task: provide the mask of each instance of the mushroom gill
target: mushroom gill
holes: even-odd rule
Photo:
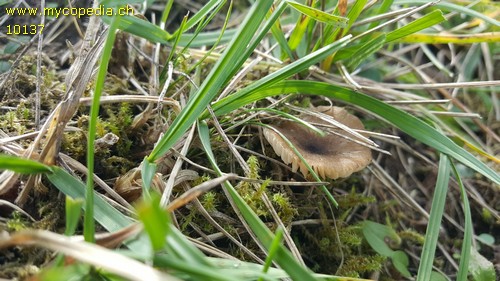
[[[309,129],[295,122],[289,121],[283,121],[278,124],[272,126],[287,138],[295,147],[316,173],[322,178],[329,178],[333,179],[349,177],[352,173],[362,170],[370,163],[372,158],[370,148],[366,147],[346,138],[330,133],[325,136],[321,136]],[[263,133],[265,137],[271,145],[278,156],[287,164],[292,164],[292,169],[294,173],[299,169],[307,177],[309,172],[306,166],[294,152],[292,148],[272,129],[264,129]],[[342,107],[318,106],[314,110],[328,115],[337,121],[353,129],[364,129],[362,122],[355,116],[349,113]],[[331,124],[324,120],[310,115],[304,115],[300,118],[316,126],[331,126]],[[357,139],[342,130],[332,129],[339,133],[348,136],[352,139]]]

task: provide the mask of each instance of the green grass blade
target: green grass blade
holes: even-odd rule
[[[173,41],[171,45],[171,50],[172,50],[169,54],[167,60],[166,60],[162,71],[160,74],[160,83],[165,83],[168,70],[169,70],[169,63],[171,63],[174,56],[174,55],[178,53],[175,51],[180,40],[180,34],[182,34],[182,32],[176,32],[173,37]],[[181,21],[180,26],[177,31],[181,31],[185,30],[186,20],[187,22],[187,16],[184,16],[183,20]]]
[[[350,69],[354,69],[361,63],[374,53],[383,47],[386,41],[386,38],[384,34],[382,34],[364,43],[360,46],[356,50],[350,57],[347,61],[347,65]]]
[[[200,265],[192,266],[194,265],[175,259],[173,259],[171,255],[155,255],[154,260],[154,266],[157,267],[166,268],[173,271],[177,271],[189,274],[191,278],[190,280],[232,281],[249,280],[252,280],[246,277],[249,275],[239,276],[237,272],[233,271],[227,271],[212,267],[213,266]],[[232,260],[233,266],[239,263]]]
[[[183,234],[172,225],[170,218],[170,214],[160,207],[160,198],[158,194],[152,194],[151,199],[142,201],[137,208],[137,213],[148,235],[154,250],[158,251],[164,249],[176,259],[181,260],[197,268],[200,266],[208,266],[210,265],[203,253],[187,240]]]
[[[169,15],[173,4],[174,2],[174,0],[168,0],[166,4],[162,13],[161,21],[162,23],[167,21]]]
[[[359,106],[375,114],[414,138],[419,141],[435,149],[456,159],[472,169],[480,173],[497,184],[500,184],[500,175],[494,171],[467,151],[459,146],[450,139],[423,121],[411,115],[368,95],[341,87],[322,82],[310,81],[292,81],[283,81],[272,85],[266,88],[260,88],[255,91],[241,91],[227,98],[219,101],[213,105],[216,115],[224,114],[230,112],[250,103],[268,97],[288,93],[298,93],[318,95],[327,97]]]
[[[194,40],[191,39],[196,35],[192,33],[185,33],[181,35],[179,42],[179,46],[183,47],[188,45],[191,47],[200,47],[210,45],[214,45],[218,40],[223,43],[228,42],[233,39],[237,32],[237,29],[227,29],[221,36],[220,31],[209,31],[200,33],[196,36]]]
[[[153,162],[149,162],[145,159],[142,164],[141,167],[141,174],[143,195],[148,201],[151,197],[150,192],[149,186],[150,187],[152,181],[155,174],[157,165]]]
[[[159,203],[160,199],[157,194],[153,194],[152,199],[150,200],[144,200],[137,205],[136,209],[138,217],[141,221],[143,223],[144,229],[147,233],[150,239],[152,246],[153,250],[157,251],[162,249],[165,245],[166,241],[165,237],[166,237],[169,231],[170,218],[168,214],[161,208]]]
[[[78,225],[78,223],[80,219],[81,210],[84,203],[84,202],[81,198],[77,198],[75,199],[69,196],[66,196],[65,205],[65,210],[66,220],[65,218],[66,225],[64,234],[68,236],[70,236],[74,234]]]
[[[363,10],[367,2],[367,0],[357,0],[354,4],[349,11],[347,15],[348,20],[348,24],[346,28],[342,31],[342,35],[345,35],[349,31],[351,27],[356,21]]]
[[[383,0],[383,1],[379,8],[376,12],[375,15],[380,15],[384,14],[389,11],[394,1],[395,0]],[[367,30],[371,29],[377,26],[380,22],[381,21],[374,21],[376,22],[372,22]]]
[[[247,58],[242,58],[241,51],[247,47],[267,13],[272,3],[271,1],[260,1],[263,3],[253,5],[249,12],[238,33],[233,39],[222,56],[208,75],[199,89],[189,100],[186,106],[180,113],[163,136],[157,143],[153,150],[147,158],[147,162],[154,162],[171,148],[172,146],[185,132],[195,121],[209,103],[221,89],[223,85],[239,68],[242,64],[235,64],[234,61],[240,61]]]
[[[132,221],[117,210],[99,196],[95,196],[94,203],[94,211],[95,219],[107,230],[111,232],[119,230],[130,225]],[[46,175],[50,182],[66,195],[74,199],[85,199],[85,187],[84,183],[74,177],[59,167],[53,167],[54,173]],[[87,208],[84,204],[83,209]]]
[[[69,196],[65,196],[65,228],[64,235],[71,236],[75,234],[78,224],[80,220],[81,212],[84,202],[84,200],[80,198],[75,199]],[[54,261],[54,266],[61,267],[64,263],[64,254],[58,254]]]
[[[160,82],[161,80],[163,84],[164,83],[166,74],[168,69],[168,65],[170,61],[171,62],[173,57],[176,52],[175,51],[180,40],[180,34],[182,34],[187,29],[186,25],[187,17],[186,15],[181,22],[179,27],[176,33],[174,33],[173,38],[173,42],[171,47],[172,49],[163,68],[163,70],[160,76]]]
[[[114,232],[122,229],[133,223],[134,221],[120,212],[106,201],[99,195],[94,195],[94,205],[93,207],[95,220],[105,229],[110,232]],[[50,182],[59,190],[66,195],[76,200],[78,199],[83,200],[85,199],[85,183],[74,177],[64,170],[58,167],[53,167],[53,173],[46,175]],[[127,243],[127,247],[138,253],[145,254],[151,251],[151,250],[145,235],[143,235],[133,241]],[[86,211],[86,206],[84,205],[81,207]]]
[[[133,221],[112,206],[100,196],[95,196],[94,205],[94,215],[97,222],[110,232],[118,231],[130,225]],[[200,251],[184,238],[184,236],[174,228],[170,228],[168,232],[167,241],[169,248],[174,250],[177,256],[185,260],[189,260],[195,264],[201,264],[208,265],[208,262]],[[47,174],[47,178],[63,193],[75,199],[85,199],[85,185],[79,180],[68,173],[64,170],[58,167],[54,167],[54,172],[51,174]],[[140,236],[137,240],[127,243],[128,247],[135,252],[143,254],[149,252],[148,240],[144,240],[145,236]],[[87,206],[83,206],[84,211]]]
[[[0,154],[0,170],[9,170],[13,171],[17,173],[25,174],[48,173],[52,172],[52,168],[37,161],[32,160],[19,157],[2,154]]]
[[[478,18],[483,20],[497,27],[500,27],[500,21],[489,17],[479,12],[473,10],[467,7],[455,4],[448,1],[440,1],[434,6],[441,9],[443,9],[458,12],[458,13],[470,16],[473,18]],[[394,3],[399,5],[408,4],[412,5],[417,4],[426,4],[430,1],[426,0],[398,0]]]
[[[219,7],[225,3],[225,0],[212,0],[207,3],[195,14],[187,21],[185,26],[183,29],[179,28],[173,35],[173,36],[177,36],[180,31],[181,34],[184,30],[188,30],[190,29],[196,25],[211,13],[211,12]]]
[[[471,274],[474,281],[486,281],[497,280],[496,275],[495,268],[492,262],[480,254],[476,248],[471,247],[471,256],[469,264],[469,270]]]
[[[203,266],[211,266],[211,265],[201,251],[197,248],[190,242],[187,239],[180,231],[171,224],[169,224],[169,234],[166,238],[167,248],[169,252],[174,254],[179,257],[187,263],[197,267],[198,265]]]
[[[425,240],[424,244],[417,276],[417,281],[423,281],[430,280],[439,233],[446,200],[450,175],[450,161],[446,155],[441,154],[439,164],[437,181],[436,181],[430,214],[429,222],[425,236]]]
[[[69,236],[74,235],[78,226],[80,219],[81,212],[84,202],[84,200],[80,198],[75,199],[69,196],[65,196],[65,228],[64,235]],[[64,263],[64,255],[59,254],[54,261],[54,266],[61,267]]]
[[[137,17],[133,16],[125,15],[127,16],[120,16],[121,19],[116,27],[119,29],[138,36],[148,40],[152,42],[157,43],[167,44],[172,37],[168,32],[153,24],[146,20],[141,19]],[[112,22],[112,18],[108,17],[102,17],[104,22],[109,24]]]
[[[233,6],[233,1],[231,1],[225,18],[224,23],[221,29],[219,37],[216,40],[211,48],[205,54],[201,59],[199,59],[197,63],[190,67],[186,73],[189,73],[195,69],[204,62],[207,57],[210,56],[215,49],[221,41],[223,37],[230,19]],[[185,46],[181,52],[181,54],[187,51],[192,41],[186,46]],[[196,37],[200,33],[196,32],[192,40],[196,39]]]
[[[220,5],[216,7],[214,11],[210,14],[206,16],[198,23],[190,41],[185,44],[179,54],[179,57],[187,51],[191,46],[191,44],[214,17],[219,13],[220,9],[222,9],[223,5],[226,1],[224,0]],[[211,53],[217,46],[221,40],[226,29],[232,9],[232,2],[231,0],[228,10],[223,26],[220,30],[220,34],[216,41],[213,45],[211,49],[205,54],[205,58],[199,60],[198,64],[201,64],[207,56],[211,54]],[[175,32],[179,34],[176,39],[176,45],[178,45],[182,39],[182,34],[184,34],[187,29],[185,28],[183,29],[179,28],[179,30],[184,30],[181,32]],[[192,66],[191,69],[198,67],[196,66]],[[163,82],[163,74],[161,80]],[[174,66],[178,64],[175,62]],[[170,61],[170,59],[166,62]],[[190,71],[186,72],[189,73]],[[165,73],[165,67],[164,70]]]
[[[268,30],[270,30],[276,21],[279,21],[279,18],[284,10],[279,7],[278,9],[274,10],[271,15],[255,37],[254,37],[249,45],[244,50],[244,52],[239,54],[239,56],[236,56],[235,65],[243,65],[247,58],[250,57],[259,44],[261,44],[263,39],[267,34]],[[227,79],[225,83],[229,82],[233,75],[236,74],[236,70]]]
[[[443,13],[439,10],[435,10],[430,13],[404,26],[393,31],[388,33],[386,37],[386,42],[391,42],[400,38],[410,35],[439,23],[446,20],[443,15]]]
[[[357,0],[348,12],[347,17],[349,19],[347,27],[342,29],[338,29],[334,32],[330,32],[327,36],[325,42],[328,44],[335,41],[340,37],[342,37],[349,32],[352,25],[356,20],[359,16],[363,9],[366,4],[367,0]],[[332,55],[325,59],[322,63],[321,67],[326,70],[330,69],[334,58],[336,54],[332,54]],[[340,36],[338,35],[341,31]]]
[[[500,42],[500,32],[484,32],[486,33],[462,34],[436,34],[420,33],[408,35],[397,40],[394,42],[403,43],[415,43],[422,44],[426,43],[431,44],[459,44],[457,45],[480,43],[495,43]]]
[[[260,276],[264,266],[259,264],[249,262],[241,261],[237,262],[237,270],[234,270],[236,266],[235,261],[230,259],[216,258],[207,258],[212,262],[217,265],[220,269],[226,272],[230,271],[234,275],[239,274],[238,271],[240,270],[247,273],[245,274],[246,280],[255,280]],[[289,281],[289,275],[282,269],[272,267],[266,272],[265,280],[276,280],[276,281],[285,279]],[[331,275],[314,273],[313,275],[318,279],[315,280],[336,281],[368,281],[368,279],[354,278],[343,277]]]
[[[94,169],[94,149],[95,137],[97,133],[97,121],[100,105],[100,99],[104,86],[104,82],[106,78],[108,66],[116,35],[116,31],[120,21],[121,17],[118,16],[113,18],[111,25],[109,28],[107,38],[103,50],[96,81],[94,95],[92,101],[89,120],[87,154],[87,166],[88,172],[87,177],[86,202],[86,211],[84,215],[84,237],[86,242],[91,242],[95,241],[94,235],[95,233],[95,225],[93,213],[94,185],[93,179]]]
[[[246,103],[239,103],[240,99],[271,85],[298,73],[319,62],[334,52],[342,48],[348,44],[351,37],[347,36],[334,43],[324,47],[304,57],[261,79],[260,79],[249,85],[240,91],[221,100],[213,105],[214,111],[222,111],[224,114],[236,109],[226,110],[220,107],[232,103],[246,105]],[[201,118],[208,118],[208,113],[205,113]]]
[[[259,218],[251,208],[246,203],[229,182],[225,182],[224,186],[234,201],[245,220],[263,245],[269,250],[274,240],[274,236],[264,223]],[[304,267],[298,264],[294,259],[290,253],[283,245],[280,245],[276,253],[275,261],[288,273],[293,280],[316,280],[312,274]],[[220,176],[222,173],[217,164],[211,148],[209,130],[205,122],[201,121],[198,124],[198,132],[204,149],[213,168]]]
[[[266,258],[265,263],[263,267],[263,273],[267,273],[270,267],[278,249],[281,244],[282,239],[283,235],[283,230],[282,228],[278,228],[275,235],[273,242],[272,242],[270,247],[268,256]],[[258,281],[262,281],[264,280],[262,277],[258,279]]]
[[[281,58],[282,60],[286,58],[287,57],[291,59],[295,58],[294,57],[293,53],[288,44],[283,32],[281,25],[279,21],[275,21],[271,29],[274,38],[279,45],[281,49],[282,53]],[[286,6],[285,2],[282,2],[276,9],[278,14],[282,13],[286,7]],[[268,12],[271,13],[272,11]]]
[[[330,44],[336,41],[338,37],[339,32],[342,32],[342,35],[346,35],[352,25],[359,16],[363,9],[367,1],[368,0],[357,0],[347,14],[348,21],[346,28],[340,29],[338,28],[334,30],[333,26],[327,26],[325,29],[325,38],[322,44]],[[320,46],[320,42],[319,40],[313,49],[318,49]],[[332,58],[331,56],[328,60],[330,61]],[[329,65],[332,62],[328,62]],[[337,9],[334,10],[337,11]]]
[[[473,227],[471,214],[471,210],[466,191],[462,181],[459,173],[455,165],[451,162],[451,166],[456,179],[460,188],[461,195],[463,203],[464,214],[465,218],[464,219],[465,223],[464,228],[464,234],[462,248],[460,258],[459,270],[457,274],[457,280],[467,280],[468,270],[470,260],[472,243]]]
[[[324,23],[335,26],[342,27],[347,27],[348,18],[334,15],[326,13],[320,10],[298,3],[294,1],[286,0],[287,4],[301,13],[311,18]]]
[[[312,19],[306,16],[299,16],[299,17],[291,34],[288,41],[289,48],[293,51],[295,51],[303,40],[308,26],[311,20]]]

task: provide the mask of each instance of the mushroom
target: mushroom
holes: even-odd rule
[[[334,134],[329,133],[325,136],[321,136],[314,132],[310,129],[298,123],[290,121],[283,121],[276,125],[271,126],[281,133],[291,142],[314,171],[322,178],[330,178],[332,179],[348,177],[353,173],[361,170],[367,166],[372,160],[370,148],[352,141],[355,137],[349,134],[341,132],[345,135],[349,135],[350,139]],[[292,164],[292,171],[295,172],[299,169],[307,177],[309,172],[306,166],[287,143],[278,133],[271,129],[266,128],[263,131],[265,137],[276,153],[287,164]],[[320,106],[313,109],[316,111],[329,115],[338,122],[343,124],[353,129],[363,130],[364,127],[361,121],[355,116],[347,112],[344,108],[332,106]],[[309,115],[304,115],[300,118],[316,126],[329,126],[332,124],[317,117]]]

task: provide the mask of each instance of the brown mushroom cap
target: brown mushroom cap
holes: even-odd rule
[[[335,179],[348,177],[353,173],[362,170],[370,163],[372,158],[370,148],[356,143],[351,140],[329,133],[325,136],[321,136],[309,129],[295,122],[289,121],[284,121],[272,126],[285,136],[296,148],[311,167],[320,177]],[[294,152],[292,148],[281,138],[281,136],[271,129],[264,129],[263,133],[265,137],[271,145],[278,156],[287,164],[292,164],[292,169],[295,173],[299,169],[307,177],[309,172],[306,166]],[[341,107],[319,106],[313,110],[329,115],[337,121],[353,129],[364,129],[362,122],[355,116],[349,113]],[[317,125],[320,124],[330,126],[331,124],[317,117],[307,115],[300,118],[303,120]],[[339,130],[341,134],[349,136],[351,138],[356,138],[349,134]]]

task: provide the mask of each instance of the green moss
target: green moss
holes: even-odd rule
[[[123,135],[128,129],[132,123],[133,119],[131,108],[128,103],[121,103],[117,110],[113,108],[107,108],[105,113],[109,116],[106,123],[106,127],[113,133],[119,136]]]
[[[114,156],[109,156],[111,157],[106,157],[102,158],[100,162],[101,166],[105,168],[108,177],[115,177],[126,174],[127,172],[128,171],[135,167],[135,163],[131,161],[124,157]]]
[[[364,273],[380,271],[384,262],[386,258],[379,255],[372,255],[374,256],[366,255],[354,255],[346,258],[346,259],[342,267],[338,270],[336,274],[341,276],[358,278],[362,276]]]
[[[291,221],[297,213],[297,211],[293,206],[289,198],[286,194],[281,192],[273,193],[272,191],[268,190],[269,180],[266,180],[255,189],[255,185],[248,182],[240,182],[237,187],[237,190],[245,201],[257,215],[264,217],[269,217],[270,215],[268,207],[264,203],[262,199],[263,195],[266,194],[276,208],[280,219],[286,223]],[[251,179],[260,179],[260,165],[256,156],[250,156],[247,161],[249,167],[249,171],[246,176]]]
[[[95,170],[99,176],[105,175],[105,179],[116,177],[124,174],[129,170],[138,165],[139,159],[134,159],[132,150],[134,143],[138,143],[144,134],[138,132],[131,129],[134,116],[130,105],[126,103],[119,103],[115,104],[103,104],[101,107],[103,113],[97,118],[96,127],[96,140],[105,136],[110,133],[118,137],[118,142],[108,145],[100,145],[95,147],[95,161],[96,165]],[[89,116],[85,114],[81,114],[77,120],[76,125],[82,131],[72,132],[68,132],[64,134],[64,139],[62,143],[62,150],[80,162],[85,163],[86,147],[89,122]]]
[[[39,272],[39,268],[32,264],[27,264],[24,262],[16,262],[14,263],[6,263],[0,265],[0,278],[6,278],[14,280],[31,280],[33,279],[28,279]]]
[[[362,212],[362,208],[367,205],[372,204],[377,200],[372,196],[366,196],[361,192],[363,183],[360,179],[354,179],[350,178],[342,181],[332,182],[332,189],[350,189],[349,193],[335,197],[339,203],[339,208],[330,208],[324,207],[327,201],[320,195],[312,200],[305,200],[299,196],[300,203],[296,203],[300,211],[298,215],[299,219],[306,219],[316,218],[320,220],[320,224],[294,227],[295,231],[292,234],[303,255],[307,257],[310,267],[317,269],[317,271],[341,276],[367,278],[371,273],[380,271],[386,259],[376,254],[365,242],[361,226],[355,222],[347,221],[352,215],[352,211]],[[305,210],[314,210],[309,213]],[[323,200],[317,200],[317,198],[323,198]],[[309,194],[307,198],[312,198]],[[331,222],[335,218],[335,223]]]
[[[341,196],[337,196],[335,197],[338,203],[340,208],[344,209],[348,209],[365,205],[372,203],[374,203],[376,200],[374,196],[367,196],[357,192],[356,191],[354,187],[352,187],[350,192],[348,194]]]
[[[80,131],[74,132],[63,132],[63,140],[61,146],[63,152],[67,154],[71,157],[75,159],[80,161],[84,161],[84,158],[86,154],[86,146],[87,140],[84,132]]]
[[[183,218],[183,222],[180,226],[180,230],[184,232],[186,231],[186,230],[190,223],[191,224],[194,219],[196,215],[196,213],[195,211],[191,211],[187,216]]]
[[[298,213],[297,209],[294,207],[290,201],[290,199],[286,194],[279,192],[272,195],[272,201],[276,208],[278,212],[278,215],[282,221],[286,224],[291,223],[293,219]]]
[[[259,163],[257,157],[253,156],[250,156],[247,161],[247,163],[249,167],[249,172],[247,176],[248,177],[252,179],[260,179],[259,171],[260,169]]]
[[[411,229],[408,229],[400,232],[398,232],[398,236],[402,239],[404,240],[413,242],[417,244],[422,245],[424,244],[425,236]]]
[[[252,210],[259,216],[267,217],[269,216],[269,212],[263,202],[260,196],[265,192],[266,186],[265,184],[261,184],[257,190],[253,189],[250,183],[246,182],[242,182],[236,187],[242,197]]]
[[[185,232],[185,233],[189,233],[188,228],[190,224],[196,225],[198,228],[207,233],[211,233],[215,231],[215,229],[210,222],[207,221],[203,215],[201,215],[197,208],[188,208],[189,212],[184,216],[180,218],[181,224],[181,230]],[[205,209],[209,212],[213,212],[217,211],[221,198],[220,199],[221,194],[213,191],[211,191],[201,195],[200,202]],[[211,179],[211,177],[207,175],[204,175],[193,181],[192,185],[195,186],[207,181]],[[222,225],[223,227],[226,225]]]
[[[216,210],[219,203],[216,192],[211,191],[206,193],[202,196],[201,202],[205,209],[210,212],[210,211],[214,211]]]
[[[212,179],[209,175],[203,174],[205,175],[203,175],[199,177],[195,180],[193,181],[192,185],[195,186],[199,185],[203,183]]]
[[[12,213],[12,218],[8,220],[7,220],[6,224],[7,228],[7,231],[11,232],[15,232],[23,230],[27,228],[28,228],[28,223],[22,216],[19,212],[16,211]]]
[[[257,215],[265,217],[269,216],[269,212],[267,208],[261,199],[263,194],[266,190],[268,184],[265,182],[256,189],[254,187],[251,183],[243,181],[238,184],[237,189],[240,194],[245,201],[252,209]],[[250,156],[247,162],[249,167],[249,171],[246,176],[251,179],[260,179],[259,171],[260,169],[259,165],[258,160],[255,156]]]
[[[363,239],[361,232],[361,227],[360,227],[356,225],[346,225],[348,226],[341,227],[338,234],[339,238],[343,245],[353,248],[361,246]]]
[[[104,122],[99,116],[96,121],[96,139],[99,138],[103,137],[107,132],[108,134],[108,128],[110,127],[110,123],[108,122]]]
[[[53,200],[53,198],[58,192],[55,190],[51,190],[44,196],[44,200],[38,203],[39,206],[38,211],[40,219],[34,223],[34,227],[38,229],[50,230],[53,231],[63,226],[59,225],[65,220],[61,219],[64,217],[64,205],[62,200]]]
[[[484,220],[489,223],[493,223],[494,221],[494,217],[490,211],[486,208],[482,208],[481,211],[481,216],[483,219]]]
[[[9,111],[2,115],[0,115],[0,126],[4,132],[14,134],[20,135],[26,133],[28,130],[26,125],[28,124],[28,120],[27,115],[29,118],[29,111],[22,102],[15,110]]]

